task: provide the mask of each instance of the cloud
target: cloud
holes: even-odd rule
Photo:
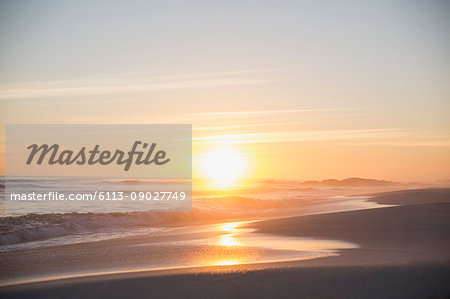
[[[238,126],[259,126],[275,120],[277,123],[281,123],[280,118],[282,118],[287,123],[297,123],[292,121],[298,118],[298,114],[315,113],[315,117],[317,117],[317,113],[325,114],[327,112],[344,112],[365,110],[368,108],[352,107],[343,107],[341,108],[323,108],[301,109],[268,110],[238,111],[215,112],[191,113],[178,116],[173,119],[166,119],[165,122],[193,122],[205,120],[217,120],[221,121],[232,120],[235,127]],[[230,126],[222,125],[217,126],[212,126],[211,128],[216,127],[225,129]],[[236,124],[236,119],[240,119],[246,123]],[[291,121],[287,121],[290,117]],[[207,130],[204,127],[203,130]]]
[[[419,135],[414,134],[418,132],[409,129],[393,128],[386,128],[382,129],[369,129],[347,130],[330,130],[290,131],[268,132],[266,133],[260,132],[240,134],[224,134],[203,136],[192,138],[195,143],[235,144],[268,143],[305,142],[330,142],[351,145],[383,145],[414,146],[418,145],[425,146],[446,146],[450,145],[449,139],[443,139],[438,136],[425,138],[423,134]]]
[[[33,82],[5,85],[0,87],[0,100],[11,99],[57,98],[108,95],[112,95],[139,92],[146,92],[156,90],[162,90],[211,87],[241,85],[261,84],[273,81],[272,80],[260,78],[259,73],[263,73],[270,70],[249,70],[247,71],[239,71],[185,74],[162,76],[151,76],[143,72],[128,73],[105,76],[97,76],[76,80],[61,80],[53,81]]]

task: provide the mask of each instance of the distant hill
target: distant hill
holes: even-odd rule
[[[306,181],[300,184],[302,185],[309,186],[318,186],[341,187],[364,187],[368,186],[373,187],[378,187],[398,185],[400,183],[390,181],[382,180],[371,179],[357,178],[348,178],[343,180],[330,179],[319,181]]]

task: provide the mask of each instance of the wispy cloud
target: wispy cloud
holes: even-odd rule
[[[155,90],[164,90],[190,88],[199,88],[221,86],[261,84],[273,81],[257,75],[271,70],[245,70],[243,71],[217,72],[172,75],[162,76],[151,76],[143,72],[128,73],[105,76],[97,76],[81,79],[34,82],[6,85],[0,86],[0,99],[24,99],[65,97],[82,96],[90,96],[120,94],[138,92],[145,92]]]
[[[449,139],[441,138],[438,136],[427,138],[421,135],[417,136],[415,131],[399,128],[387,128],[383,129],[369,129],[347,130],[330,130],[292,131],[270,132],[264,133],[224,134],[203,136],[194,138],[193,141],[197,143],[234,144],[269,143],[302,142],[329,142],[353,145],[357,144],[384,145],[400,145],[447,146],[450,144]]]
[[[238,126],[242,125],[247,126],[252,123],[256,120],[256,127],[260,124],[266,124],[272,120],[276,120],[276,122],[281,123],[280,118],[285,120],[298,118],[298,114],[310,114],[317,118],[319,114],[325,115],[328,112],[336,112],[343,113],[353,111],[357,111],[366,110],[366,108],[354,107],[344,107],[340,108],[322,108],[300,109],[269,110],[236,111],[214,112],[192,113],[180,115],[173,119],[166,119],[165,122],[193,122],[205,120],[213,120],[223,122],[223,121],[232,120],[234,124],[236,124],[236,120],[241,119],[247,122],[244,124],[235,125],[233,126]],[[215,127],[220,127],[220,125]]]
[[[267,110],[245,111],[237,111],[221,112],[199,113],[188,114],[193,117],[200,117],[204,116],[209,117],[223,117],[238,116],[238,117],[250,115],[278,114],[289,114],[298,113],[319,112],[342,111],[361,110],[361,108],[355,107],[346,107],[342,108],[330,108],[308,109],[296,109],[274,110]]]

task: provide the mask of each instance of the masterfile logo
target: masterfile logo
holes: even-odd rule
[[[192,139],[192,125],[65,125],[6,125],[6,165],[5,170],[6,176],[81,176],[96,177],[100,176],[139,177],[157,179],[191,179]]]
[[[35,157],[37,154],[36,163],[37,164],[41,165],[46,158],[49,165],[59,164],[60,165],[70,165],[72,164],[83,165],[87,164],[92,165],[98,164],[103,165],[107,165],[115,162],[119,165],[124,165],[124,171],[128,171],[133,163],[140,165],[142,164],[149,165],[153,163],[156,165],[163,165],[170,161],[170,159],[166,157],[166,152],[162,150],[156,151],[156,154],[154,154],[156,143],[149,144],[141,141],[135,141],[131,150],[127,152],[117,149],[113,153],[107,150],[101,151],[99,149],[100,147],[97,143],[92,150],[86,150],[86,147],[82,147],[77,153],[71,150],[63,150],[60,152],[60,147],[57,143],[50,146],[47,144],[43,144],[39,146],[36,144],[32,144],[26,148],[30,150],[30,154],[26,163],[28,165],[32,164]],[[137,150],[140,145],[146,152]]]
[[[6,125],[5,164],[5,206],[10,211],[27,209],[36,214],[43,211],[64,212],[165,211],[190,211],[192,192],[192,125],[136,125]]]

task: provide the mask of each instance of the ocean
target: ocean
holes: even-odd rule
[[[67,244],[79,243],[137,235],[155,234],[185,225],[208,223],[240,219],[251,220],[290,215],[303,215],[327,212],[372,208],[379,205],[367,201],[368,196],[344,197],[350,193],[360,193],[366,191],[363,187],[350,190],[347,188],[336,188],[306,187],[295,181],[258,181],[248,182],[234,190],[209,190],[206,182],[196,182],[191,193],[191,181],[163,180],[150,180],[109,178],[49,177],[6,177],[2,186],[0,221],[0,252]],[[61,201],[37,200],[11,200],[10,194],[21,194],[57,192],[64,194],[84,194],[97,192],[123,192],[123,196],[130,196],[125,200],[106,200],[106,194],[102,200],[65,200]],[[138,200],[140,192],[169,192],[185,192],[185,198],[181,200]],[[137,197],[134,201],[130,197],[134,192]]]

